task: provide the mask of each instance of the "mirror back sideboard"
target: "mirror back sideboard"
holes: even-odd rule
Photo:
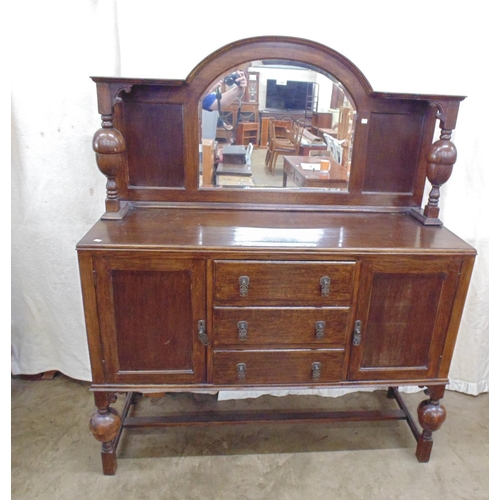
[[[98,166],[107,179],[106,213],[77,244],[96,407],[89,426],[100,443],[104,474],[116,473],[117,446],[125,428],[207,423],[354,420],[364,417],[362,412],[278,412],[274,414],[219,412],[171,417],[130,417],[129,412],[141,393],[308,388],[388,388],[397,409],[364,413],[365,419],[406,419],[417,442],[417,458],[421,462],[429,461],[433,436],[447,417],[440,400],[443,396],[476,251],[444,227],[439,218],[440,188],[451,174],[457,151],[451,139],[462,97],[375,93],[361,72],[343,56],[323,45],[295,38],[261,37],[234,42],[206,58],[183,81],[95,77],[102,124],[93,141]],[[355,131],[349,187],[345,192],[321,189],[217,189],[200,187],[200,99],[213,83],[231,69],[255,59],[277,58],[305,63],[340,80],[356,104]],[[429,397],[419,405],[417,426],[396,388],[410,385],[426,386]],[[112,407],[117,392],[128,394],[122,416]],[[428,199],[422,207],[426,179],[433,185]],[[436,122],[441,133],[434,141]]]

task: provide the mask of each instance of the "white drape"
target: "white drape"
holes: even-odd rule
[[[485,98],[495,95],[487,90],[487,68],[494,58],[486,24],[493,18],[490,7],[457,10],[455,2],[346,2],[316,1],[306,18],[295,8],[288,14],[269,2],[254,1],[247,5],[227,4],[212,14],[207,7],[197,13],[193,5],[158,1],[50,0],[43,2],[17,2],[12,11],[12,87],[12,370],[13,374],[31,374],[56,369],[75,379],[91,380],[75,248],[76,243],[104,211],[105,180],[96,167],[91,145],[92,135],[100,125],[92,75],[173,78],[185,78],[195,65],[212,51],[236,39],[267,34],[295,36],[316,40],[341,52],[362,70],[375,90],[409,93],[456,94],[469,96],[462,105],[454,138],[459,154],[452,178],[442,190],[442,218],[447,226],[479,250],[451,372],[451,388],[471,394],[488,391],[488,198],[489,174],[497,160],[488,146],[494,128],[493,113],[485,107]]]

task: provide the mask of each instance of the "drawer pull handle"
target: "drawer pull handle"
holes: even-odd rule
[[[250,281],[248,276],[242,276],[239,278],[240,292],[240,296],[244,297],[248,295],[249,284],[249,280]]]
[[[359,346],[361,343],[362,336],[361,331],[362,322],[360,320],[356,320],[355,323],[354,331],[353,340],[352,342],[354,346]]]
[[[244,363],[239,363],[236,365],[238,381],[240,382],[244,382],[246,378],[246,364]]]
[[[313,381],[317,381],[320,379],[321,371],[321,363],[319,362],[313,362],[312,365],[312,379]]]
[[[331,282],[330,277],[325,276],[320,279],[321,292],[321,296],[325,297],[330,295],[330,283]]]
[[[324,338],[325,322],[323,321],[317,321],[315,325],[315,329],[316,339],[319,340]]]
[[[243,341],[247,340],[248,336],[248,323],[245,321],[239,321],[237,324],[238,332],[238,336],[239,340]]]
[[[210,343],[209,342],[208,336],[206,332],[206,324],[204,320],[199,320],[198,323],[198,337],[201,343],[206,346]]]

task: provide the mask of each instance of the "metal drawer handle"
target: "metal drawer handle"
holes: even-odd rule
[[[360,320],[356,320],[355,322],[353,340],[352,342],[354,346],[358,346],[361,344],[362,336],[361,331],[362,323]]]
[[[330,295],[330,283],[331,282],[330,277],[325,276],[320,279],[321,292],[321,296],[325,297]]]
[[[317,381],[320,379],[321,371],[321,363],[319,362],[313,362],[312,365],[312,379],[313,381]]]
[[[246,378],[246,364],[244,363],[239,363],[236,365],[238,381],[240,382],[244,382]]]
[[[249,284],[249,280],[250,281],[248,276],[242,276],[239,278],[240,292],[240,296],[244,297],[248,295]]]
[[[317,321],[315,325],[315,331],[316,339],[318,339],[319,340],[324,338],[325,322],[323,321]]]
[[[239,340],[243,341],[247,340],[248,336],[248,323],[245,321],[239,321],[237,324],[238,332],[238,336]]]

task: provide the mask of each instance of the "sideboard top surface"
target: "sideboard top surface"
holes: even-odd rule
[[[77,248],[99,250],[113,249],[182,250],[189,249],[203,251],[223,249],[239,250],[248,249],[253,251],[270,249],[286,251],[321,251],[341,253],[348,251],[368,252],[375,251],[387,252],[458,253],[474,254],[476,250],[443,226],[423,226],[407,213],[347,213],[247,210],[164,208],[144,208],[134,207],[123,220],[115,221],[99,220],[79,243]]]

